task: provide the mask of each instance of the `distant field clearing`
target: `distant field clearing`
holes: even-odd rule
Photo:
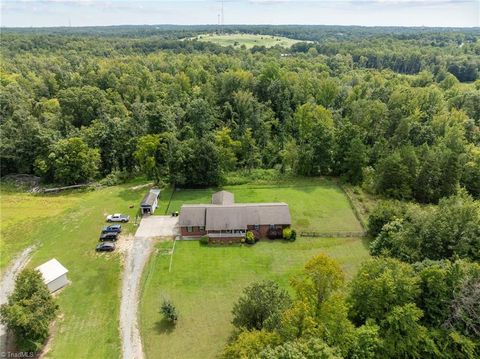
[[[293,44],[304,41],[283,37],[267,35],[245,34],[203,34],[192,38],[201,41],[214,43],[223,46],[241,47],[243,44],[247,48],[251,48],[254,46],[259,46],[272,47],[278,45],[285,47],[289,47]]]

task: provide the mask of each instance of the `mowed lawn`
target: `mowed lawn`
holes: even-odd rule
[[[223,188],[234,193],[236,202],[285,202],[289,204],[292,218],[292,227],[300,231],[311,232],[358,232],[363,230],[354,214],[345,194],[334,182],[327,179],[298,179],[297,184],[287,183],[281,183],[277,185],[253,185],[227,186]],[[187,203],[210,203],[214,189],[202,190],[196,190],[180,189],[175,192],[167,212],[179,211],[182,204]],[[161,210],[166,211],[165,204],[169,194],[164,193]]]
[[[60,310],[51,347],[46,358],[118,358],[121,353],[118,325],[122,262],[120,253],[104,254],[96,254],[95,249],[100,231],[107,213],[118,212],[127,213],[134,217],[146,189],[132,190],[130,184],[93,191],[44,196],[36,196],[8,191],[2,193],[2,225],[1,229],[2,257],[2,267],[6,266],[17,253],[30,244],[36,244],[36,249],[28,266],[34,267],[52,258],[56,258],[69,270],[68,277],[71,283],[58,294],[57,298]],[[133,224],[124,225],[125,233],[134,232],[135,228]],[[4,219],[9,223],[5,226]],[[133,204],[134,208],[128,208]]]
[[[223,46],[228,46],[239,47],[243,45],[248,49],[254,46],[259,46],[272,47],[278,45],[284,47],[289,47],[296,43],[300,42],[302,40],[291,39],[291,38],[267,35],[249,34],[240,34],[210,34],[200,35],[194,38],[200,41],[211,42]]]
[[[348,278],[352,277],[362,261],[368,257],[367,245],[359,238],[311,238],[299,237],[295,242],[263,240],[252,246],[203,246],[197,241],[177,241],[173,255],[171,272],[169,272],[170,256],[167,251],[172,248],[173,242],[164,242],[159,244],[144,273],[140,312],[140,323],[144,348],[147,358],[214,358],[220,353],[233,329],[231,325],[231,308],[245,286],[254,281],[265,279],[273,279],[288,289],[290,278],[302,268],[309,259],[319,253],[326,253],[339,261]],[[235,194],[237,202],[261,202],[284,201],[290,205],[294,228],[298,230],[333,231],[357,231],[361,229],[343,192],[332,181],[320,179],[298,179],[297,184],[285,183],[275,186],[254,186],[246,185],[225,187]],[[181,190],[174,193],[168,211],[178,210],[182,203],[209,203],[212,190]],[[177,326],[173,329],[163,321],[159,310],[163,299],[171,299],[181,315]]]

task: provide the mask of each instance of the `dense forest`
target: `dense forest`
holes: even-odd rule
[[[480,353],[480,153],[480,29],[371,28],[328,26],[226,26],[221,31],[283,36],[303,40],[289,48],[255,46],[251,49],[223,47],[189,38],[219,30],[212,26],[126,26],[97,28],[11,29],[2,30],[1,79],[1,175],[20,173],[39,175],[45,184],[75,184],[98,180],[108,185],[142,173],[159,183],[188,187],[220,186],[230,173],[273,173],[277,176],[334,176],[382,199],[368,217],[370,258],[348,284],[339,263],[322,254],[312,258],[292,280],[289,292],[274,282],[251,283],[233,307],[234,331],[221,356],[225,358],[478,358]]]
[[[1,92],[1,174],[18,173],[38,174],[46,182],[73,184],[106,177],[112,181],[139,171],[159,181],[188,186],[221,185],[225,173],[239,169],[274,168],[281,172],[310,176],[327,175],[339,176],[354,184],[359,184],[388,197],[434,203],[463,187],[474,197],[480,197],[480,81],[480,35],[478,30],[332,27],[316,26],[299,27],[289,26],[225,27],[224,32],[244,31],[287,36],[312,41],[298,43],[289,49],[260,47],[236,49],[187,39],[193,34],[214,31],[214,27],[161,26],[61,29],[8,29],[2,33]]]

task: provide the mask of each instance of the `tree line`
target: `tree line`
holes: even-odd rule
[[[433,31],[413,35],[410,31],[378,30],[356,32],[348,28],[347,40],[334,40],[331,29],[325,30],[325,42],[299,44],[297,49],[272,48],[234,49],[193,41],[174,39],[185,35],[184,30],[169,29],[152,35],[139,35],[134,32],[124,38],[97,34],[41,33],[8,30],[4,38],[6,52],[2,53],[0,104],[2,142],[1,147],[1,173],[36,173],[46,182],[74,184],[105,177],[116,178],[142,172],[158,181],[190,186],[219,185],[229,171],[274,168],[280,172],[309,176],[329,175],[338,176],[388,197],[434,203],[463,187],[476,199],[480,194],[480,83],[467,83],[450,68],[446,59],[472,55],[478,50],[477,35],[470,31]],[[419,51],[417,43],[445,40],[446,46],[430,45],[438,63],[432,64],[428,54],[418,73],[383,66],[360,65],[357,51],[393,51],[407,57]],[[388,45],[379,42],[378,37],[388,39]],[[357,48],[352,48],[353,39],[359,40]]]

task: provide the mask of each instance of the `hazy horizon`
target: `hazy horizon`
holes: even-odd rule
[[[470,28],[479,26],[480,0],[474,0],[298,0],[224,0],[224,25],[327,25],[372,27],[376,26],[421,27],[463,27]],[[83,0],[4,0],[1,4],[1,19],[0,23],[2,27],[64,27],[150,25],[217,25],[221,22],[222,2],[218,0],[177,0],[138,1],[116,0],[103,1]]]

